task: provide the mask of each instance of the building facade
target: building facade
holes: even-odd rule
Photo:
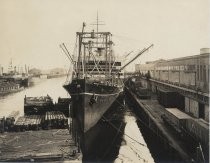
[[[199,97],[208,98],[208,102],[203,102],[197,99],[197,96],[193,96],[195,97],[185,95],[185,112],[186,112],[197,118],[201,118],[209,122],[209,102],[208,104],[209,98],[209,74],[210,66],[209,62],[210,56],[210,48],[202,48],[199,55],[190,56],[167,60],[159,60],[151,62],[147,62],[146,64],[137,64],[135,67],[135,71],[140,74],[144,76],[149,76],[150,79],[175,86],[181,88],[191,90],[195,92],[199,93]]]

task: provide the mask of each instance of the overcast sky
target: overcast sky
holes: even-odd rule
[[[63,42],[67,44],[68,49],[72,52],[74,47],[76,32],[81,30],[83,20],[87,25],[86,31],[93,28],[92,24],[96,19],[96,13],[99,12],[99,19],[103,20],[106,24],[105,26],[100,26],[98,30],[113,32],[113,40],[115,43],[115,53],[122,56],[131,51],[137,51],[153,43],[154,47],[137,60],[138,63],[161,58],[165,59],[193,55],[199,54],[200,48],[206,47],[210,47],[210,4],[209,0],[73,0],[0,0],[0,64],[4,66],[8,66],[10,59],[13,59],[14,64],[19,65],[27,64],[36,67],[42,68],[61,67],[69,64],[67,59],[59,47],[59,44]]]

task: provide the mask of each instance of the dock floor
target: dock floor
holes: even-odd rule
[[[81,154],[77,152],[77,148],[74,143],[68,130],[66,129],[53,129],[51,130],[47,130],[31,131],[21,132],[5,133],[0,135],[0,161],[39,161],[48,160],[52,161],[53,160],[57,161],[76,160],[80,160],[81,156]]]

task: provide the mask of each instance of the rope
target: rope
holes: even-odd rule
[[[103,115],[102,117],[103,119],[109,123],[112,127],[118,131],[119,130],[119,132],[123,133],[123,134],[131,139],[137,143],[143,146],[145,146],[145,145],[136,140],[123,132],[120,130],[118,129],[120,128],[117,128],[114,124],[109,121],[108,122],[108,118],[107,120]]]

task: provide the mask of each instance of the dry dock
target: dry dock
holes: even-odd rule
[[[126,112],[124,117],[125,119],[126,125],[124,131],[123,137],[123,141],[121,143],[120,150],[119,148],[119,153],[117,157],[114,162],[114,163],[131,162],[142,162],[153,163],[155,162],[145,141],[140,131],[136,122],[136,119],[132,112],[128,109],[126,109]]]
[[[131,100],[132,104],[135,105],[135,111],[139,117],[142,122],[154,133],[165,146],[168,150],[172,157],[181,157],[182,160],[189,162],[192,160],[192,155],[186,149],[185,143],[180,139],[174,131],[174,130],[169,127],[166,125],[161,117],[164,113],[164,108],[158,103],[157,99],[153,98],[149,99],[143,99],[145,100],[140,99],[132,92],[126,87],[125,89],[127,97]],[[177,155],[178,153],[178,156],[172,156],[173,155]]]
[[[65,129],[53,129],[51,130],[28,131],[24,132],[14,132],[4,133],[0,135],[0,161],[67,161],[71,160],[76,161],[80,161],[81,157],[81,153],[78,153],[78,149],[74,142],[69,133],[69,130]]]

